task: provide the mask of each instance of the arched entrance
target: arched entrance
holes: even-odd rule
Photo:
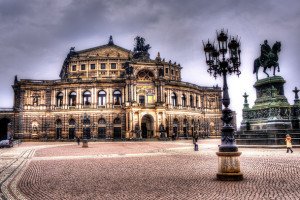
[[[85,118],[83,121],[83,138],[86,139],[90,139],[91,137],[91,130],[90,126],[91,122],[90,124],[90,120],[89,118]]]
[[[152,116],[148,114],[147,114],[143,116],[141,122],[142,138],[151,138],[153,137],[154,129],[154,120]]]
[[[178,130],[179,122],[177,118],[176,117],[173,121],[173,135],[176,139],[178,136]]]
[[[106,139],[106,122],[104,118],[100,118],[98,122],[98,138],[101,139]]]
[[[75,135],[75,128],[76,124],[74,119],[70,119],[69,124],[69,139],[74,139]]]
[[[114,119],[113,124],[114,122],[113,137],[115,139],[120,139],[122,138],[121,129],[121,119],[118,117]]]
[[[5,140],[9,138],[10,137],[8,131],[8,125],[11,121],[7,118],[4,118],[0,120],[0,140]]]

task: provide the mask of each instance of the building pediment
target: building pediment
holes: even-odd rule
[[[104,45],[92,48],[79,51],[75,52],[81,57],[81,56],[86,57],[94,57],[117,58],[121,58],[128,59],[131,53],[131,51],[123,48],[116,45],[111,45],[107,44],[109,45]]]

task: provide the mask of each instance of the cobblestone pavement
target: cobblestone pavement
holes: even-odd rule
[[[242,171],[245,179],[239,182],[224,182],[216,180],[217,164],[218,160],[216,155],[218,140],[200,140],[199,152],[194,152],[191,141],[162,142],[94,143],[89,143],[90,148],[85,149],[70,143],[61,143],[49,145],[45,143],[39,145],[29,144],[11,149],[0,149],[1,190],[3,199],[31,199],[35,200],[46,199],[126,199],[300,199],[300,149],[295,149],[293,154],[286,154],[284,149],[253,149],[239,148],[242,154],[240,158]],[[6,178],[2,178],[4,174],[8,174]]]

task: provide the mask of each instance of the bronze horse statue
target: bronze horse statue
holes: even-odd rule
[[[268,44],[267,39],[266,41],[265,39],[264,44],[261,45],[261,56],[254,61],[254,68],[253,73],[256,73],[256,78],[258,81],[258,75],[259,67],[263,67],[263,71],[269,78],[269,74],[266,71],[267,67],[268,68],[272,69],[270,68],[274,67],[273,75],[275,76],[276,67],[279,73],[280,71],[278,60],[278,54],[281,50],[281,42],[275,41],[277,42],[273,45],[272,50]]]

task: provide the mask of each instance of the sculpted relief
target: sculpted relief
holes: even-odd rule
[[[129,54],[127,53],[129,52],[123,51],[122,50],[112,47],[108,47],[110,48],[106,48],[100,49],[92,50],[88,52],[87,53],[88,56],[93,56],[108,57],[119,58],[128,59]]]

